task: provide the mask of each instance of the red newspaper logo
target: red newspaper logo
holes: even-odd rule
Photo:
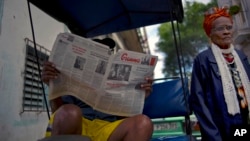
[[[153,66],[155,64],[156,60],[155,56],[154,58],[153,56],[150,61],[150,66]]]

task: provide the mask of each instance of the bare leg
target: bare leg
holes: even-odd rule
[[[145,141],[149,141],[152,135],[153,129],[153,125],[151,121],[147,116],[143,115],[136,115],[138,116],[131,117],[124,120],[114,131],[110,136],[108,140],[109,141]]]
[[[76,106],[72,104],[67,104],[62,106],[55,112],[54,121],[52,125],[52,136],[55,135],[60,135],[65,134],[63,135],[70,134],[81,134],[82,130],[82,113],[79,107]]]

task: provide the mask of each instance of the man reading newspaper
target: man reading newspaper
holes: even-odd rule
[[[130,117],[124,117],[103,113],[94,109],[79,99],[71,95],[65,95],[51,100],[52,115],[47,129],[46,136],[73,134],[84,135],[90,137],[92,141],[146,141],[150,140],[153,130],[153,126],[151,120],[146,116],[142,114],[135,115]],[[42,81],[49,85],[49,81],[55,80],[62,74],[54,63],[48,61],[44,63],[42,73]],[[144,82],[139,85],[139,89],[145,90],[145,97],[149,95],[151,91],[152,78],[146,77]],[[114,46],[112,39],[104,39],[102,40],[94,40],[110,47]],[[102,72],[101,68],[103,64],[101,62],[97,70],[98,72]],[[127,79],[126,76],[118,76],[117,78],[123,79]],[[78,64],[73,64],[80,69],[83,68]],[[129,71],[130,67],[125,66],[125,71]],[[105,41],[110,40],[107,42]],[[126,73],[123,74],[126,75]]]

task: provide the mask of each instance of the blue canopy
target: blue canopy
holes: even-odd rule
[[[28,0],[33,4],[40,9],[52,17],[68,26],[72,33],[85,37],[92,37],[126,30],[133,29],[149,25],[172,21],[176,21],[181,22],[183,19],[183,11],[182,0]]]

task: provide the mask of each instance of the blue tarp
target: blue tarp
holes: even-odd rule
[[[72,33],[77,34],[84,37],[91,37],[132,29],[145,26],[150,25],[172,21],[176,21],[181,22],[183,19],[183,8],[181,0],[28,0],[33,4],[40,9],[52,17],[63,23],[65,23],[71,31]]]
[[[156,118],[171,117],[181,116],[185,116],[190,114],[186,104],[187,104],[187,99],[185,99],[189,93],[188,94],[187,82],[188,84],[188,79],[186,79],[185,83],[185,87],[182,86],[182,82],[180,78],[179,79],[171,80],[165,80],[165,82],[158,83],[154,83],[152,86],[153,92],[146,98],[144,106],[143,113],[152,119]],[[182,90],[185,88],[185,91]]]

